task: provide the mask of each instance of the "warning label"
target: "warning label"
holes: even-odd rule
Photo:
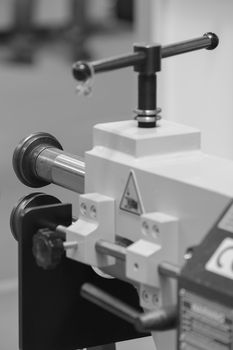
[[[142,203],[140,198],[140,194],[137,185],[135,176],[133,172],[131,171],[128,178],[120,204],[120,209],[136,215],[141,215],[143,211],[142,207]]]

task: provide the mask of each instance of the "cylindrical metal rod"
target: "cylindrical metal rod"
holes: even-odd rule
[[[153,331],[165,331],[175,329],[177,326],[178,317],[177,316],[177,308],[175,305],[171,306],[166,306],[163,308],[152,311],[146,313],[141,315],[138,319],[135,325],[138,330]]]
[[[69,241],[71,242],[64,242],[63,245],[64,250],[75,249],[73,248],[77,249],[78,247],[78,242],[74,241]]]
[[[147,75],[145,74],[138,74],[138,110],[142,110],[146,111],[148,110],[152,111],[157,109],[156,92],[156,74]]]
[[[102,254],[111,256],[121,260],[125,261],[126,257],[126,248],[114,243],[108,242],[103,240],[99,240],[96,244],[96,249],[98,252]]]
[[[158,271],[160,275],[165,276],[171,278],[177,279],[179,277],[180,273],[180,267],[176,265],[172,264],[168,262],[161,262],[158,267]]]
[[[134,52],[136,53],[132,53],[120,56],[112,57],[106,59],[102,59],[97,61],[92,62],[91,65],[93,66],[94,72],[104,72],[116,69],[127,67],[140,63],[144,60],[145,56],[145,54],[141,52]]]
[[[84,193],[84,187],[85,165],[84,160],[80,157],[68,154],[64,152],[62,147],[58,140],[53,136],[47,133],[41,132],[37,133],[34,133],[20,141],[20,142],[15,149],[13,156],[13,166],[16,174],[20,181],[27,186],[36,188],[48,185],[48,184],[53,183],[79,193]]]
[[[82,61],[74,62],[73,69],[73,74],[76,80],[79,81],[84,82],[91,78],[93,73],[104,72],[126,67],[132,66],[141,65],[142,70],[144,70],[147,58],[147,53],[146,49],[151,47],[151,45],[145,45],[145,51],[136,52],[129,54],[114,57],[106,58],[100,60],[87,63]],[[201,37],[165,46],[161,48],[161,58],[165,58],[196,50],[202,49],[206,49],[211,50],[217,47],[219,40],[216,34],[210,32],[205,34]]]
[[[134,324],[139,316],[140,316],[140,313],[136,310],[130,306],[116,298],[112,296],[100,289],[91,284],[87,283],[85,283],[81,288],[81,296],[106,310],[130,323]]]
[[[155,310],[144,314],[139,312],[124,302],[114,297],[95,286],[86,282],[81,288],[81,296],[106,310],[132,324],[139,332],[160,331],[170,330],[175,328],[177,324],[177,306],[168,306],[162,309]]]
[[[215,34],[211,33],[207,33],[202,36],[202,37],[185,41],[169,45],[162,47],[162,58],[165,58],[180,54],[197,50],[206,48],[207,49],[214,49],[218,44],[218,38]]]
[[[56,184],[73,191],[80,193],[84,193],[85,164],[83,159],[80,157],[68,154],[58,149],[52,148],[45,148],[40,152],[36,159],[36,163],[35,170],[37,175],[42,179],[52,183]]]

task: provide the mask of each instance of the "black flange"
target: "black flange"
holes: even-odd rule
[[[62,146],[57,139],[53,136],[47,133],[42,132],[38,132],[30,135],[30,136],[25,138],[19,143],[14,152],[13,157],[13,166],[15,173],[21,182],[27,186],[35,188],[44,186],[50,183],[38,177],[36,171],[36,160],[41,151],[47,148],[57,148],[63,150]]]
[[[13,209],[11,213],[10,220],[10,226],[13,237],[17,240],[18,240],[18,232],[19,222],[23,217],[26,210],[30,208],[43,205],[55,204],[62,203],[55,197],[43,193],[37,192],[39,193],[33,193],[26,196],[20,199],[16,204]]]

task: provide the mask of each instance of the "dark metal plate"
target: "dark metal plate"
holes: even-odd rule
[[[18,224],[19,258],[19,333],[20,350],[70,350],[112,343],[143,336],[137,333],[132,326],[89,302],[84,300],[79,293],[81,285],[85,282],[91,282],[134,307],[138,307],[138,296],[135,288],[127,283],[116,280],[104,279],[95,274],[90,267],[65,258],[55,270],[43,270],[37,266],[32,254],[32,238],[38,229],[42,227],[42,222],[51,222],[68,226],[72,221],[71,204],[52,204],[28,209],[20,216]]]

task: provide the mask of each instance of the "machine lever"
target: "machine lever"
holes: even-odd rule
[[[156,331],[164,331],[173,329],[176,327],[177,319],[177,310],[176,306],[172,306],[166,307],[156,310],[145,313],[141,313],[136,310],[125,303],[107,293],[91,284],[85,283],[81,288],[81,296],[106,310],[130,323],[135,327],[137,331],[141,332]]]
[[[91,78],[91,69],[93,69],[93,73],[105,72],[113,70],[127,67],[145,63],[147,57],[150,53],[146,50],[151,46],[149,45],[145,45],[145,52],[140,51],[123,55],[112,57],[106,59],[102,59],[88,63],[81,61],[74,63],[73,68],[73,75],[76,80],[84,82]],[[161,58],[165,58],[189,52],[202,49],[206,49],[211,50],[215,49],[218,45],[219,41],[218,37],[215,33],[208,32],[201,37],[172,44],[161,47]]]
[[[188,52],[203,49],[213,50],[218,46],[219,40],[216,34],[209,32],[200,37],[195,39],[185,41],[162,47],[158,44],[147,44],[141,43],[134,45],[134,51],[133,53],[91,62],[79,61],[74,63],[72,69],[73,76],[78,83],[76,88],[78,92],[84,95],[89,95],[92,90],[93,78],[95,73],[101,72],[105,72],[126,67],[133,66],[134,71],[138,73],[138,104],[137,109],[135,109],[136,116],[135,118],[138,122],[138,127],[143,128],[152,128],[157,126],[157,122],[161,119],[160,113],[161,109],[157,107],[157,98],[156,94],[157,86],[157,82],[156,73],[161,71],[161,64],[162,58],[166,58]]]

